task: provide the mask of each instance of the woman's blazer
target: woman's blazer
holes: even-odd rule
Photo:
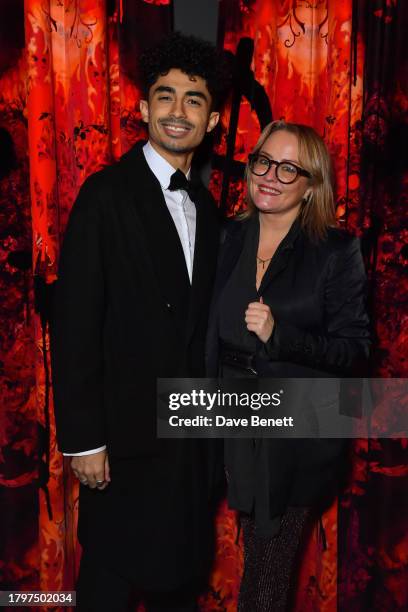
[[[257,368],[261,376],[284,378],[310,378],[326,376],[343,377],[361,375],[367,362],[370,345],[369,319],[365,308],[366,276],[358,239],[337,228],[329,228],[326,239],[316,243],[309,238],[297,219],[278,248],[262,281],[259,293],[270,307],[275,321],[273,334],[265,345],[259,341]],[[270,461],[276,465],[274,488],[277,512],[285,505],[311,505],[320,497],[324,488],[331,488],[338,457],[344,445],[342,440],[310,439],[274,440],[271,449]],[[207,339],[206,355],[208,376],[218,376],[219,338],[218,322],[220,295],[238,260],[243,247],[246,230],[251,220],[240,221],[230,220],[223,232]]]

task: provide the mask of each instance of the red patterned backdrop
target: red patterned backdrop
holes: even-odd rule
[[[122,154],[144,134],[138,109],[137,60],[140,50],[172,29],[171,0],[3,0],[1,4],[0,38],[0,340],[0,419],[1,589],[71,589],[80,552],[75,535],[77,489],[55,445],[47,323],[48,305],[56,275],[59,249],[70,208],[85,177]],[[223,116],[221,133],[213,160],[211,189],[229,215],[243,206],[242,166],[263,125],[273,117],[311,124],[325,137],[335,163],[337,214],[340,223],[361,236],[370,282],[370,304],[376,340],[372,371],[383,377],[407,376],[407,293],[408,231],[405,219],[404,187],[408,175],[406,165],[407,58],[405,37],[408,24],[408,3],[402,0],[220,0],[219,40],[229,54],[234,71],[234,90]],[[340,498],[328,509],[313,531],[303,553],[295,611],[321,611],[404,610],[408,607],[407,439],[355,441],[352,451],[352,472]],[[223,506],[218,517],[217,555],[210,591],[201,608],[207,611],[234,612],[242,562],[234,515]]]

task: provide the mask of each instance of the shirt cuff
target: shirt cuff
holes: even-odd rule
[[[107,448],[106,445],[103,446],[96,449],[85,451],[77,453],[63,453],[64,456],[83,456],[98,453],[96,452],[100,452],[106,449]]]

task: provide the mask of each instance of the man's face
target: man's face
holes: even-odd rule
[[[211,111],[211,97],[204,79],[197,76],[190,76],[175,68],[159,78],[149,89],[148,101],[141,99],[140,108],[143,120],[148,124],[149,138],[159,153],[166,157],[193,152],[203,140],[206,132],[210,132],[217,125],[219,118],[219,113]]]

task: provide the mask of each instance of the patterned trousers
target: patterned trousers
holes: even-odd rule
[[[258,535],[255,522],[251,517],[241,516],[244,544],[244,572],[239,593],[238,612],[286,612],[292,583],[295,577],[297,551],[302,540],[311,512],[309,508],[289,507],[282,517],[280,532],[271,538]]]

